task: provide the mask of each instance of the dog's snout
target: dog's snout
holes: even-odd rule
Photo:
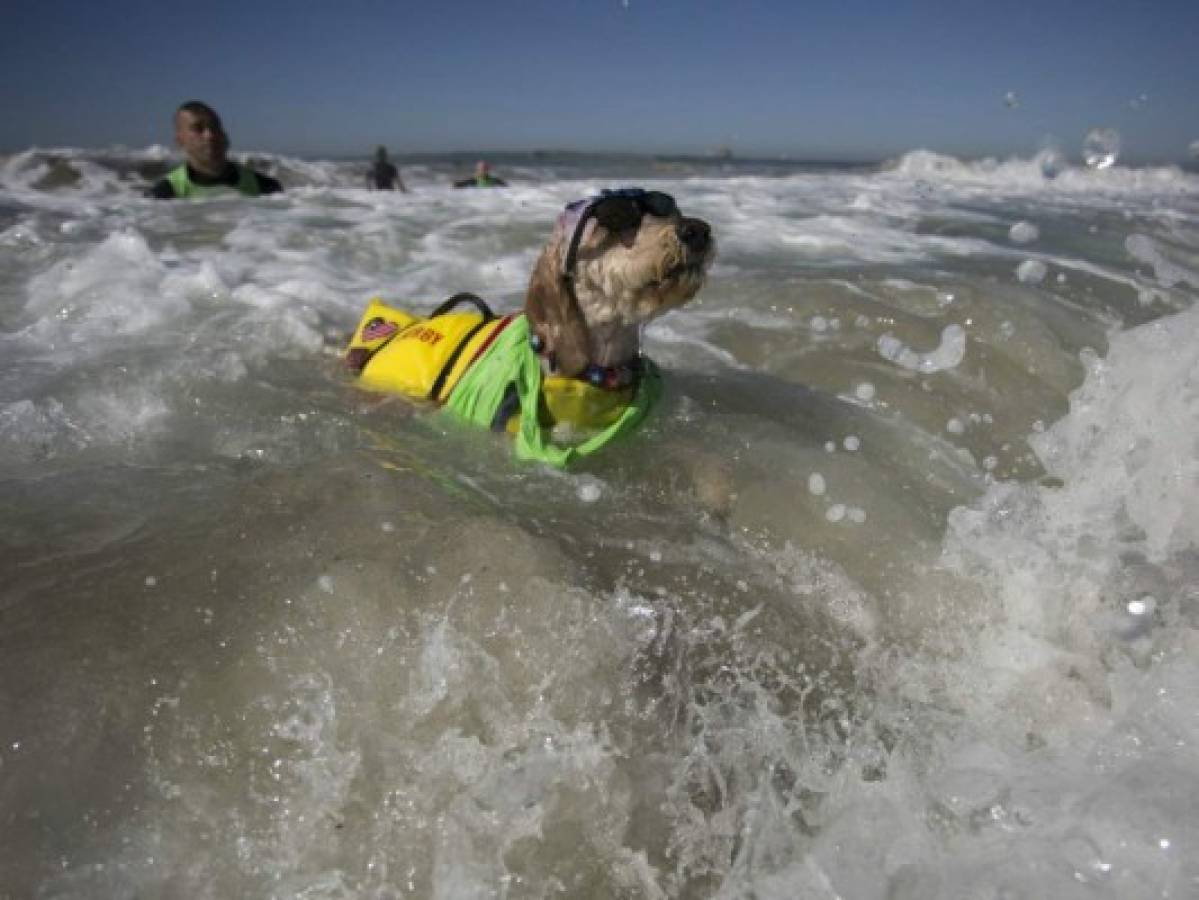
[[[694,218],[684,218],[679,221],[676,232],[680,241],[693,252],[702,253],[709,245],[711,234],[710,226],[702,220]]]

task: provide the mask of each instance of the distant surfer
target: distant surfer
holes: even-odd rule
[[[456,181],[452,184],[456,188],[483,187],[500,187],[507,186],[507,182],[502,179],[491,174],[489,165],[485,160],[481,160],[476,163],[474,176]]]
[[[378,190],[398,190],[402,192],[407,192],[397,167],[389,160],[387,149],[383,146],[379,146],[376,150],[374,161],[366,176],[368,187]]]
[[[180,105],[174,114],[175,142],[185,153],[185,162],[157,182],[146,192],[146,196],[163,199],[178,198],[201,198],[223,195],[235,192],[249,197],[276,193],[284,190],[277,180],[228,159],[229,138],[217,113],[202,101],[191,100]]]

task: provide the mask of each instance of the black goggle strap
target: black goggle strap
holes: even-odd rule
[[[588,222],[594,215],[595,202],[590,202],[580,215],[571,238],[563,264],[563,278],[569,283],[573,282],[574,271],[577,260],[578,249]]]

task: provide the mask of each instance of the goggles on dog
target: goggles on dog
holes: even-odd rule
[[[603,227],[610,230],[625,230],[637,226],[646,214],[662,217],[668,217],[678,212],[677,204],[671,195],[658,191],[649,191],[639,188],[624,188],[612,190],[605,189],[597,196],[569,204],[563,216],[577,217],[563,266],[563,276],[572,281],[577,259],[577,252],[588,220],[593,218]]]

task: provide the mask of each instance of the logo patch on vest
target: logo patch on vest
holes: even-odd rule
[[[394,334],[398,329],[397,325],[381,318],[374,318],[363,327],[361,334],[361,340],[368,342],[384,338]]]

